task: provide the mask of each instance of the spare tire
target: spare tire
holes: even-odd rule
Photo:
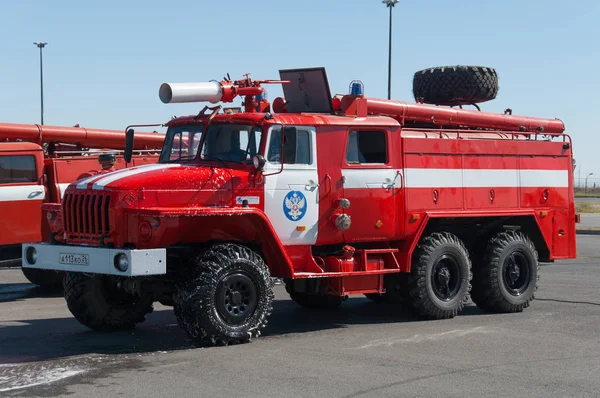
[[[430,104],[456,106],[485,102],[496,98],[498,91],[498,77],[494,68],[475,66],[445,66],[425,69],[415,73],[413,81],[413,93],[416,101]]]

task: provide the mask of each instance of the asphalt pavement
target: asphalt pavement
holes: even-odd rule
[[[578,240],[579,259],[542,265],[540,287],[532,306],[519,314],[486,314],[470,303],[457,318],[441,321],[424,321],[413,318],[396,306],[374,303],[359,297],[348,299],[340,309],[314,312],[298,307],[289,299],[282,286],[277,286],[274,312],[262,336],[249,344],[204,349],[194,347],[177,325],[172,309],[158,305],[147,321],[131,331],[107,334],[90,331],[73,320],[61,295],[47,293],[26,282],[19,269],[0,269],[0,396],[144,397],[187,396],[299,397],[500,396],[546,397],[550,396],[597,397],[600,393],[600,236],[579,235]]]
[[[600,213],[582,213],[580,217],[580,223],[578,223],[576,229],[577,229],[577,233],[582,234],[587,234],[600,235]]]

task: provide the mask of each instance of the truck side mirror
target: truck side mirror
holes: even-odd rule
[[[132,158],[133,153],[134,141],[134,131],[133,129],[129,129],[126,133],[126,140],[125,145],[124,158],[126,163],[130,163]]]

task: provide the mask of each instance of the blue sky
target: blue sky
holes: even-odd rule
[[[165,122],[172,116],[195,113],[203,104],[162,104],[157,96],[161,82],[204,81],[221,78],[227,73],[236,78],[247,72],[260,79],[279,78],[278,70],[284,68],[326,66],[332,92],[345,93],[351,80],[361,79],[368,96],[385,98],[387,94],[387,55],[388,11],[380,0],[226,1],[112,1],[90,2],[58,0],[48,1],[0,1],[0,99],[0,122],[39,123],[39,53],[33,41],[49,41],[44,54],[45,123],[119,129],[129,124]],[[412,101],[412,76],[415,71],[431,66],[461,64],[495,66],[499,75],[500,89],[497,99],[483,105],[484,110],[501,112],[509,106],[516,114],[563,119],[574,141],[575,155],[583,175],[593,171],[600,178],[600,2],[588,0],[520,0],[453,1],[441,0],[401,0],[394,10],[392,98]],[[279,86],[268,88],[270,100],[281,94]]]

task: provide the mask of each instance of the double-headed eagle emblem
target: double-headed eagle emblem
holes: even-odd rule
[[[288,219],[293,221],[297,221],[301,219],[305,214],[306,202],[306,198],[301,192],[297,191],[290,191],[286,196],[284,200],[284,213]]]

